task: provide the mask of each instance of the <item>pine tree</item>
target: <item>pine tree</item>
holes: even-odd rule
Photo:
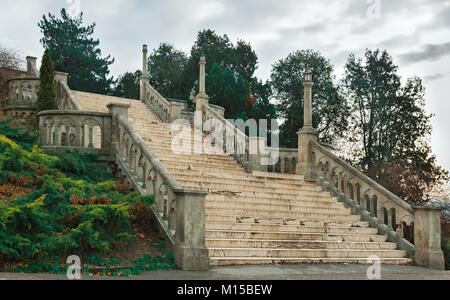
[[[57,109],[55,101],[56,95],[56,89],[54,79],[54,66],[51,57],[49,49],[46,49],[42,59],[42,64],[40,70],[40,88],[38,92],[37,103],[37,110],[38,112]]]
[[[69,87],[74,90],[103,94],[110,94],[115,83],[114,79],[109,76],[109,67],[115,60],[109,56],[103,58],[101,50],[99,47],[100,41],[92,37],[94,33],[96,23],[85,26],[83,24],[83,13],[76,17],[71,17],[64,8],[61,11],[61,18],[58,18],[51,14],[44,16],[38,25],[43,35],[41,42],[44,48],[49,49],[57,71],[64,72],[69,74],[68,83]]]

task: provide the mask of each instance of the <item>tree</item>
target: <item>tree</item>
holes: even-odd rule
[[[284,121],[280,129],[280,134],[281,144],[286,147],[294,148],[298,147],[298,138],[297,133],[303,126],[303,107],[304,89],[303,85],[304,75],[308,69],[312,72],[314,80],[313,95],[313,122],[315,127],[319,132],[319,138],[323,141],[331,143],[342,136],[347,127],[347,115],[348,107],[345,99],[341,94],[340,89],[334,84],[333,67],[329,61],[322,56],[319,52],[311,50],[301,50],[289,54],[287,58],[280,60],[274,64],[271,76],[271,86],[275,96],[278,101],[277,108],[279,115]]]
[[[5,47],[0,44],[0,102],[4,102],[7,96],[8,90],[8,86],[7,82],[11,79],[18,76],[21,72],[20,70],[22,66],[21,57],[17,51],[13,49],[9,49]]]
[[[230,119],[242,119],[247,120],[248,116],[245,112],[245,96],[248,92],[248,88],[242,78],[235,76],[229,68],[222,69],[219,65],[215,64],[210,71],[206,78],[206,91],[210,98],[210,103],[225,108],[225,118]]]
[[[187,62],[187,55],[182,51],[175,49],[175,47],[166,43],[162,43],[158,48],[153,50],[153,53],[149,56],[148,69],[149,69],[150,83],[160,94],[167,98],[184,99],[186,98],[182,90],[181,80],[183,71]]]
[[[142,76],[142,72],[138,69],[135,73],[127,72],[122,75],[118,78],[117,84],[114,89],[113,95],[119,97],[138,100],[140,97],[140,77]]]
[[[115,61],[109,56],[102,58],[102,53],[99,47],[100,41],[92,37],[94,33],[95,23],[87,26],[83,26],[83,12],[79,16],[73,18],[69,16],[65,9],[61,9],[61,20],[49,13],[48,17],[44,15],[42,19],[38,24],[43,36],[41,43],[44,47],[49,49],[55,66],[55,69],[59,71],[69,73],[68,84],[72,89],[88,92],[106,94],[111,92],[111,88],[114,83],[113,77],[109,77],[109,66]]]
[[[188,96],[194,84],[198,80],[200,55],[206,55],[207,61],[206,72],[209,73],[215,64],[224,70],[227,68],[232,71],[236,77],[241,77],[245,84],[250,87],[254,80],[254,73],[257,68],[258,59],[256,53],[252,50],[251,45],[241,40],[237,42],[236,46],[232,43],[227,35],[220,36],[212,30],[203,30],[198,33],[197,39],[191,50],[189,59],[183,72],[182,77],[182,91],[185,99]]]
[[[412,202],[419,202],[423,200],[424,192],[448,179],[448,173],[436,164],[436,159],[429,144],[432,128],[430,121],[432,117],[425,112],[425,89],[420,78],[416,77],[409,78],[403,88],[398,73],[398,68],[394,63],[391,56],[385,51],[375,50],[366,50],[365,59],[357,59],[353,54],[349,57],[345,69],[345,77],[343,81],[350,104],[351,112],[351,123],[349,128],[352,133],[352,137],[349,141],[352,149],[350,156],[355,164],[367,171],[370,176],[399,196]]]
[[[37,110],[38,112],[57,109],[57,106],[55,102],[56,94],[56,90],[54,78],[54,66],[51,57],[49,49],[46,49],[43,56],[40,71],[40,87],[37,96]]]

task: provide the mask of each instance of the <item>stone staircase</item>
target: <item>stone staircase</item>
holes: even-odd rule
[[[129,111],[129,121],[153,152],[161,161],[174,179],[185,189],[208,191],[206,213],[206,244],[209,250],[212,264],[217,266],[234,265],[289,263],[358,263],[367,264],[369,256],[378,256],[385,264],[410,264],[412,259],[406,258],[406,251],[398,250],[396,244],[387,242],[387,236],[377,235],[377,229],[369,228],[368,222],[362,222],[360,216],[356,216],[328,192],[323,192],[322,188],[304,181],[303,176],[256,172],[248,173],[229,155],[207,155],[203,154],[175,155],[171,149],[172,140],[179,132],[171,132],[171,125],[162,122],[148,106],[139,101],[73,91],[75,97],[85,111],[108,112],[106,105],[111,102],[131,104]]]

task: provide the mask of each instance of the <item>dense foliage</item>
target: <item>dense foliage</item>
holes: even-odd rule
[[[51,57],[49,49],[46,49],[43,56],[40,71],[40,86],[39,90],[37,94],[37,110],[38,112],[57,109],[55,101],[56,97],[56,88],[54,78],[54,66]]]
[[[27,151],[3,135],[0,135],[0,262],[35,261],[54,263],[54,258],[76,254],[82,257],[96,253],[107,253],[115,247],[129,243],[135,239],[130,224],[143,210],[148,212],[154,202],[153,197],[146,197],[135,194],[124,195],[109,175],[109,180],[101,182],[97,180],[108,178],[105,174],[89,178],[95,171],[89,165],[87,157],[69,158],[67,153],[61,158],[45,154],[35,146],[31,151]],[[80,174],[70,174],[71,170],[76,170],[81,167]]]
[[[109,77],[109,66],[115,61],[109,56],[103,58],[102,53],[99,47],[100,41],[92,37],[94,33],[95,23],[87,26],[83,26],[83,12],[77,17],[71,17],[65,9],[61,9],[61,19],[49,13],[47,17],[44,15],[38,25],[43,35],[41,42],[44,48],[48,48],[54,63],[55,70],[69,73],[68,84],[72,89],[87,92],[106,94],[111,92],[111,88],[114,83],[113,77]]]
[[[436,164],[436,158],[432,153],[429,139],[432,132],[431,120],[432,116],[425,113],[425,89],[420,78],[414,77],[407,80],[406,84],[402,87],[397,65],[394,64],[392,57],[386,52],[366,50],[364,59],[351,55],[348,59],[344,81],[348,100],[351,107],[350,133],[351,156],[355,162],[373,178],[402,198],[416,203],[424,200],[424,193],[448,180],[448,173]]]
[[[184,70],[187,63],[187,55],[182,51],[175,49],[175,47],[167,43],[161,43],[159,47],[153,50],[148,59],[148,65],[150,80],[150,84],[164,97],[176,99],[186,99],[187,94],[183,94],[182,79],[183,70]]]
[[[313,75],[314,84],[313,91],[313,121],[314,125],[318,130],[322,141],[331,143],[343,135],[347,128],[348,109],[345,98],[341,94],[338,87],[334,83],[333,67],[328,59],[323,57],[319,52],[311,50],[302,50],[289,54],[287,58],[280,60],[274,64],[271,76],[271,84],[274,95],[278,101],[277,109],[279,117],[283,119],[283,123],[280,129],[281,132],[280,137],[282,146],[292,148],[297,148],[298,144],[298,137],[297,133],[303,126],[304,108],[303,110],[304,93],[304,89],[303,85],[305,72],[310,71]]]
[[[140,78],[142,75],[142,71],[138,70],[133,73],[131,72],[127,72],[122,75],[118,78],[117,84],[114,89],[113,95],[119,97],[138,100],[140,97]]]

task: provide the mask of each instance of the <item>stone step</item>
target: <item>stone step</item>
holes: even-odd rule
[[[269,217],[273,216],[298,219],[309,218],[317,220],[321,220],[321,219],[333,221],[334,220],[339,220],[339,218],[348,217],[354,217],[360,219],[360,216],[352,216],[345,211],[325,212],[313,212],[315,211],[307,212],[294,211],[290,212],[274,212],[273,210],[253,209],[231,208],[224,208],[206,207],[206,212],[209,214],[237,215],[247,216],[262,217]]]
[[[358,250],[396,250],[398,246],[394,243],[382,242],[346,242],[324,241],[309,241],[303,240],[299,241],[291,240],[266,240],[244,239],[206,239],[206,246],[210,248],[264,248],[269,249],[277,248],[294,249],[335,249]]]
[[[206,190],[213,194],[233,195],[247,197],[258,197],[276,199],[297,199],[300,197],[317,197],[321,196],[326,197],[331,197],[329,192],[317,192],[305,190],[306,191],[295,191],[286,189],[282,190],[281,189],[275,190],[271,188],[259,187],[246,187],[245,185],[215,184],[177,180],[185,189],[198,190]]]
[[[350,227],[353,225],[339,227],[335,226],[310,226],[292,225],[270,224],[238,223],[216,222],[210,222],[206,223],[206,230],[226,230],[249,231],[264,231],[283,232],[306,233],[325,233],[325,229],[329,233],[354,234],[377,235],[378,229],[374,228],[362,227]]]
[[[351,215],[351,210],[343,207],[339,208],[325,208],[296,205],[287,206],[283,205],[269,205],[256,203],[228,202],[221,202],[207,201],[206,206],[207,210],[214,209],[225,209],[229,212],[229,209],[234,209],[240,211],[252,211],[257,212],[261,211],[270,212],[277,215],[280,213],[286,213],[319,214],[328,214],[335,215],[333,214],[347,215]]]
[[[345,242],[343,241],[352,242],[386,242],[388,237],[374,234],[367,235],[365,234],[357,234],[349,233],[351,234],[335,233],[313,233],[293,232],[271,231],[250,231],[228,230],[206,230],[206,238],[211,239],[245,239],[268,240],[288,240],[299,241],[303,240],[312,241],[326,241]]]
[[[196,165],[192,165],[184,164],[185,165],[178,164],[174,162],[165,162],[164,164],[167,169],[171,169],[175,171],[184,171],[184,170],[188,171],[205,173],[205,174],[221,172],[226,172],[230,174],[235,174],[248,175],[249,173],[245,171],[243,167],[239,164],[235,167],[231,169],[229,168],[225,168],[221,166],[217,166],[213,167],[212,166],[202,167]]]
[[[252,174],[253,176],[261,178],[270,179],[283,179],[304,181],[304,177],[303,175],[289,174],[277,173],[263,172],[257,171],[253,171]]]
[[[298,264],[350,264],[373,265],[373,261],[363,257],[361,258],[284,258],[280,257],[276,258],[261,258],[239,257],[212,257],[211,259],[212,265],[217,267],[222,266],[258,265],[277,264],[277,265]],[[387,265],[408,265],[412,263],[412,259],[408,258],[381,258],[380,263]]]
[[[343,216],[335,216],[332,218],[328,218],[306,217],[307,216],[297,217],[289,216],[289,217],[269,215],[271,216],[255,216],[240,214],[234,214],[214,213],[206,211],[206,222],[229,222],[263,224],[276,224],[299,225],[313,226],[316,225],[323,225],[325,222],[331,225],[338,224],[350,224],[354,225],[367,224],[367,222],[361,222],[361,217],[353,215]]]
[[[358,249],[354,250],[344,249],[279,249],[261,248],[257,249],[249,248],[208,248],[210,257],[249,257],[256,258],[254,257],[266,258],[270,257],[277,258],[281,257],[292,258],[298,257],[311,258],[328,258],[326,257],[335,258],[368,258],[372,256],[376,256],[380,258],[404,258],[406,255],[406,251],[400,250],[366,250]]]
[[[218,179],[214,180],[200,176],[196,178],[188,179],[184,179],[180,176],[173,176],[177,182],[194,190],[198,188],[225,191],[229,190],[233,192],[238,192],[244,190],[247,192],[268,192],[272,194],[283,195],[308,195],[322,192],[322,188],[310,186],[296,187],[295,186],[289,187],[278,187],[268,186],[263,183],[251,182],[247,182],[236,180],[222,180]]]
[[[292,205],[299,205],[308,207],[331,208],[345,208],[344,204],[339,202],[335,198],[323,197],[302,197],[304,198],[299,197],[295,200],[277,199],[268,198],[248,197],[228,195],[209,194],[206,198],[207,201],[212,201],[225,203],[232,202],[238,202],[244,204],[251,204],[258,203],[256,204],[275,205],[283,205],[287,206]]]
[[[242,183],[267,187],[272,188],[277,188],[302,191],[306,190],[319,191],[323,191],[322,187],[315,185],[309,185],[305,183],[289,184],[275,183],[271,183],[262,181],[250,176],[236,176],[237,178],[230,176],[229,178],[221,177],[217,177],[206,174],[201,176],[201,182],[222,183],[236,184],[237,181]],[[181,179],[179,180],[192,181],[195,179],[199,180],[191,175],[187,174],[177,174],[172,176],[174,176],[176,180]]]

